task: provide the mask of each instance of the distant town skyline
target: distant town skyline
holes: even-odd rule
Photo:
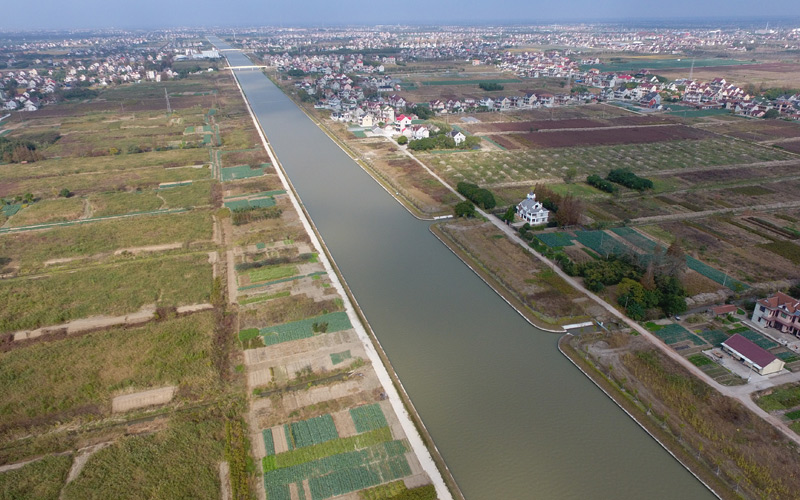
[[[659,20],[697,22],[703,19],[748,21],[775,19],[776,26],[797,25],[800,21],[800,3],[796,0],[772,0],[766,9],[747,0],[674,0],[666,4],[653,3],[649,5],[636,0],[567,0],[559,2],[527,2],[519,0],[492,2],[465,0],[458,2],[435,2],[412,0],[388,4],[371,0],[356,0],[335,4],[320,0],[293,1],[281,0],[257,4],[235,0],[222,3],[205,0],[146,0],[114,3],[98,0],[79,0],[66,4],[52,0],[43,0],[37,3],[35,15],[13,14],[11,10],[0,21],[0,30],[105,28],[135,28],[280,25],[327,25],[422,24],[426,25],[508,23],[530,24],[561,22],[655,21]]]

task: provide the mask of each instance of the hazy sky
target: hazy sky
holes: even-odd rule
[[[241,0],[76,0],[38,0],[32,9],[2,9],[0,29],[122,27],[227,26],[335,24],[439,24],[509,22],[530,23],[560,21],[597,21],[631,19],[696,19],[708,16],[745,19],[785,19],[780,24],[800,26],[800,0],[771,0],[762,3],[749,0],[676,0],[660,1],[626,0],[501,0],[439,0],[262,0],[257,2]]]

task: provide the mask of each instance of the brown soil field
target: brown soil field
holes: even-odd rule
[[[660,127],[634,128],[622,130],[615,129],[609,130],[600,129],[588,131],[584,130],[567,132],[539,133],[521,134],[518,138],[528,144],[529,148],[558,148],[582,146],[632,144],[660,142],[687,139],[703,139],[711,137],[710,133],[700,130],[680,125]]]
[[[492,135],[488,136],[489,139],[503,147],[508,150],[515,150],[524,148],[518,141],[514,140],[516,134],[512,135]]]
[[[797,76],[800,72],[800,65],[785,63],[765,63],[758,64],[734,66],[701,68],[695,67],[693,73],[693,78],[700,81],[710,81],[718,77],[723,77],[729,82],[742,86],[750,83],[767,87],[787,87],[791,88],[797,85]],[[659,75],[672,79],[684,78],[688,77],[689,68],[679,69],[659,70]]]
[[[794,141],[784,142],[780,143],[780,147],[787,151],[800,154],[800,140],[796,141]]]
[[[605,120],[596,115],[594,119],[584,118],[570,118],[550,120],[526,120],[510,122],[503,122],[468,124],[462,125],[463,128],[473,133],[514,132],[528,132],[532,130],[565,129],[598,128],[616,126],[630,126],[674,123],[675,121],[665,117],[655,116],[644,116],[628,115]]]
[[[503,122],[499,122],[488,124],[483,124],[465,125],[464,128],[473,133],[512,132],[528,132],[533,130],[550,129],[591,128],[603,127],[607,125],[597,121],[586,119],[568,119],[564,120],[532,121]]]
[[[800,124],[779,120],[740,120],[738,121],[713,127],[713,131],[719,133],[742,139],[749,140],[763,141],[786,138],[800,138]]]

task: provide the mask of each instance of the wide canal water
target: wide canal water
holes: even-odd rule
[[[335,144],[305,114],[259,71],[237,71],[237,76],[269,140],[353,292],[467,500],[524,499],[705,499],[714,497],[566,359],[557,351],[557,335],[540,331],[525,321],[429,232],[429,223],[415,219]],[[253,64],[238,51],[224,52],[233,67]],[[230,46],[212,37],[217,48],[226,49]]]

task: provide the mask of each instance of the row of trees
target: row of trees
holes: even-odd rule
[[[476,136],[469,136],[459,144],[456,144],[454,139],[447,135],[439,134],[425,138],[409,141],[408,144],[409,149],[416,151],[421,151],[439,149],[471,149],[478,145],[481,139]]]
[[[610,193],[617,193],[617,187],[613,183],[606,180],[596,174],[593,174],[588,176],[586,180],[587,184],[596,188],[603,191]]]
[[[610,171],[605,179],[596,174],[589,175],[586,180],[587,184],[606,192],[615,194],[618,190],[614,184],[618,184],[641,192],[648,189],[653,189],[654,185],[652,181],[638,176],[628,169],[615,169]]]
[[[638,176],[628,169],[615,169],[610,171],[607,177],[607,180],[638,191],[643,191],[649,189],[653,189],[654,186],[652,181]]]
[[[480,82],[479,84],[479,88],[486,91],[500,91],[504,89],[504,86],[500,84],[492,82]]]
[[[457,185],[457,191],[475,204],[486,210],[490,210],[496,206],[496,201],[492,193],[488,190],[467,182],[459,182]]]

